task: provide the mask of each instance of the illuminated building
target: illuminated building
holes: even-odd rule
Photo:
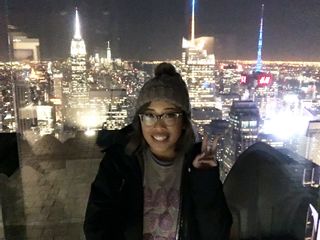
[[[240,99],[240,95],[235,93],[230,93],[228,94],[220,94],[216,99],[216,107],[222,111],[222,119],[227,120],[229,117],[230,108],[231,108],[233,101],[239,101]]]
[[[17,61],[29,60],[32,61],[39,61],[40,59],[39,46],[39,39],[32,38],[28,38],[23,36],[14,36],[13,41],[13,59]]]
[[[16,124],[15,115],[13,109],[12,110],[12,111],[2,114],[2,129],[6,132],[16,132]]]
[[[226,143],[226,138],[227,130],[228,132],[230,126],[228,121],[219,119],[216,119],[211,121],[212,122],[208,124],[203,126],[204,130],[204,132],[208,135],[210,140],[213,140],[213,137],[218,135],[219,137],[220,135],[220,140],[218,141],[218,145],[216,153],[216,158],[220,163],[220,169],[222,181],[224,180],[224,178],[232,166],[227,166],[225,162],[223,161],[227,158]]]
[[[251,99],[255,99],[256,96],[260,97],[262,96],[273,95],[274,89],[270,88],[273,82],[273,77],[271,73],[263,72],[262,69],[262,58],[263,36],[263,24],[264,18],[263,13],[264,15],[264,4],[262,4],[261,11],[260,25],[259,29],[257,57],[255,69],[249,74],[244,74],[242,75],[240,80],[240,84],[247,87],[247,91],[245,94],[249,95],[248,96],[244,95],[244,98]]]
[[[239,83],[241,76],[241,72],[243,72],[242,66],[238,64],[221,64],[220,66],[219,79],[219,93],[221,94],[238,93],[239,91]]]
[[[128,113],[127,98],[126,89],[102,89],[98,90],[90,90],[90,113],[87,115],[95,116],[95,119],[91,119],[91,123],[86,123],[88,128],[98,128],[102,127],[110,130],[119,129],[123,127],[127,124],[128,118]]]
[[[51,80],[49,76],[50,68],[49,64],[37,63],[35,64],[29,64],[24,67],[15,83],[16,106],[18,111],[17,115],[19,132],[21,132],[24,137],[30,136],[29,133],[35,130],[41,135],[50,134],[53,130],[53,126],[54,122],[53,117],[53,107],[49,105],[49,95],[51,95]]]
[[[273,78],[272,74],[263,72],[254,72],[251,74],[242,74],[240,80],[240,86],[246,87],[246,91],[244,91],[243,98],[249,99],[253,99],[257,96],[259,97],[270,96],[274,95],[275,90],[270,88],[272,87],[273,82]],[[248,96],[244,95],[247,94]]]
[[[75,33],[71,43],[71,65],[72,77],[70,87],[70,96],[69,101],[71,107],[77,107],[84,108],[88,100],[88,85],[86,77],[86,48],[85,43],[81,36],[80,27],[80,23],[78,13],[76,9],[75,28]]]
[[[39,106],[35,106],[37,117],[38,128],[40,131],[40,135],[51,134],[53,131],[53,122],[54,124],[53,115],[53,107],[51,106],[45,105],[41,105]]]
[[[0,83],[0,118],[1,126],[0,131],[9,132],[15,131],[15,127],[14,130],[12,125],[14,122],[15,113],[14,106],[14,101],[13,84],[13,79],[11,76],[11,74],[7,69],[4,63],[0,63],[0,71],[1,69],[3,79]]]
[[[126,90],[124,89],[110,89],[109,91],[111,96],[110,96],[108,105],[107,106],[106,116],[105,121],[103,125],[104,128],[112,130],[115,129],[120,129],[124,127],[127,123],[128,119],[128,109],[126,101],[127,99],[126,94]]]
[[[61,105],[62,95],[62,86],[63,74],[60,72],[56,72],[54,73],[53,74],[53,97],[49,100],[54,100],[54,102],[58,103],[59,101]]]
[[[23,80],[24,81],[19,80],[21,81],[15,81],[14,85],[15,93],[15,103],[17,111],[17,115],[18,125],[16,131],[22,134],[27,130],[29,130],[31,127],[36,125],[36,115],[31,103],[30,84],[27,82]],[[15,119],[14,118],[11,120],[15,122]]]
[[[16,27],[12,25],[9,25],[8,27],[10,30],[9,35],[10,41],[10,45],[11,43],[10,49],[12,52],[12,59],[16,61],[40,61],[40,53],[39,49],[40,47],[40,43],[38,38],[29,38],[25,33],[18,31]]]
[[[271,146],[271,147],[278,148],[283,148],[284,146],[284,141],[279,139],[275,136],[271,134],[267,134],[261,133],[259,134],[258,135],[258,140],[259,142],[263,142]]]
[[[202,134],[203,132],[203,126],[206,125],[210,124],[213,120],[222,118],[222,113],[220,109],[208,107],[205,107],[201,108],[193,108],[192,111],[192,121],[197,128],[199,133]]]
[[[71,42],[71,57],[70,55],[71,63],[71,81],[69,87],[70,87],[68,101],[68,105],[69,109],[68,118],[71,120],[71,124],[81,125],[79,119],[83,113],[84,109],[88,109],[89,95],[89,87],[87,78],[86,55],[86,48],[84,40],[82,38],[80,30],[80,23],[79,19],[78,10],[76,10],[75,21],[75,32],[73,38]]]
[[[112,61],[111,50],[110,46],[110,42],[108,40],[108,42],[107,45],[108,43],[107,48],[107,55],[106,60],[109,65]]]
[[[191,105],[193,107],[214,107],[214,92],[215,84],[214,80],[215,58],[214,54],[207,53],[212,50],[214,39],[213,37],[203,37],[195,38],[195,27],[194,10],[195,0],[193,0],[192,9],[191,37],[190,41],[184,38],[183,37],[182,44],[182,77],[186,82],[188,87]]]
[[[35,107],[33,104],[29,104],[29,105],[19,108],[19,120],[18,118],[19,129],[21,133],[21,134],[24,138],[26,136],[28,131],[31,130],[32,127],[36,127],[37,125],[37,115]]]
[[[246,149],[257,141],[259,129],[260,118],[259,109],[253,101],[234,101],[231,107],[229,115],[230,127],[229,136],[227,137],[226,148],[227,159],[224,160],[228,166],[232,166],[234,162],[241,153]]]
[[[307,138],[307,143],[305,157],[315,163],[320,166],[320,120],[316,120],[312,121],[309,121],[309,122],[306,134]]]
[[[50,102],[53,104],[54,108],[54,112],[55,122],[58,121],[62,121],[63,119],[64,100],[63,93],[63,74],[57,70],[55,69],[54,69],[52,74],[53,88],[52,96],[50,98]]]
[[[113,69],[113,63],[111,51],[110,42],[109,40],[107,43],[107,51],[106,58],[101,58],[101,63],[103,64],[106,69],[111,70]]]
[[[248,74],[244,74],[242,75],[240,80],[240,84],[247,85],[250,87],[254,88],[270,86],[272,83],[272,75],[267,73],[256,72],[258,73]]]

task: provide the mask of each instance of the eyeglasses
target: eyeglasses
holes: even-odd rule
[[[167,127],[168,126],[172,126],[176,124],[177,123],[177,119],[181,117],[184,114],[182,113],[171,112],[169,113],[164,113],[160,115],[153,114],[151,113],[147,113],[139,114],[140,119],[142,123],[146,126],[153,126],[161,119]]]

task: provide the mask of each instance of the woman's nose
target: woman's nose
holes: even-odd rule
[[[164,123],[163,119],[159,118],[154,125],[154,128],[166,128],[166,124]]]

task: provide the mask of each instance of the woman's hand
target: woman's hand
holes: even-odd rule
[[[201,154],[197,155],[193,161],[193,166],[198,169],[206,169],[210,168],[215,167],[218,165],[214,155],[217,148],[217,144],[221,136],[220,135],[216,136],[211,140],[210,141],[207,135],[204,135],[204,136],[201,148]]]

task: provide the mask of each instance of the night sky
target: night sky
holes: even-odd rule
[[[256,59],[256,53],[261,4],[265,3],[264,26],[264,47],[262,55],[263,60],[297,60],[320,61],[320,0],[196,0],[196,36],[215,36],[215,53],[217,59]],[[191,0],[85,0],[77,1],[82,27],[82,35],[86,42],[89,54],[100,52],[105,54],[106,42],[110,40],[114,57],[120,57],[124,59],[151,60],[181,58],[181,40],[183,36],[190,37]],[[63,0],[8,0],[9,22],[25,32],[31,37],[40,38],[42,59],[49,59],[66,58],[69,53],[70,43],[73,33],[74,9],[75,1]]]

